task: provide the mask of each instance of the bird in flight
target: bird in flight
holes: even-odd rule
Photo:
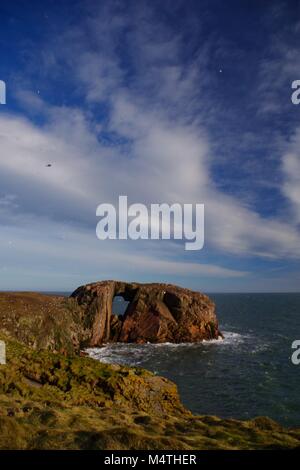
[[[46,167],[48,167],[48,168],[53,166],[51,165],[53,164],[47,164]]]

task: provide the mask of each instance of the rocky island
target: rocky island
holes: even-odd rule
[[[181,404],[176,385],[166,379],[140,368],[104,364],[88,357],[81,357],[80,352],[86,346],[100,346],[107,341],[140,342],[161,342],[166,341],[181,342],[215,338],[221,335],[219,330],[213,302],[206,296],[168,284],[144,284],[103,281],[78,288],[69,298],[31,293],[0,293],[0,340],[5,341],[7,354],[6,365],[0,365],[0,449],[252,449],[295,448],[300,446],[300,429],[285,429],[270,419],[262,417],[247,421],[219,418],[212,416],[194,416]],[[112,311],[112,300],[118,294],[130,302],[122,319],[115,316]]]
[[[71,296],[83,310],[83,322],[86,328],[90,327],[90,335],[88,339],[89,346],[100,346],[104,343],[111,342],[157,343],[168,342],[174,343],[191,342],[214,339],[221,337],[215,312],[215,305],[206,295],[173,285],[156,283],[148,284],[130,283],[114,281],[103,281],[79,287]],[[130,303],[123,316],[114,315],[112,309],[113,300],[117,295]]]

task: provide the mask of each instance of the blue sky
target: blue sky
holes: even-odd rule
[[[0,1],[0,78],[7,84],[7,105],[0,105],[0,290],[70,290],[86,282],[114,278],[128,280],[173,282],[202,291],[299,291],[300,279],[300,107],[291,103],[291,82],[300,78],[300,12],[296,2],[226,1],[147,1],[42,1]],[[127,194],[130,203],[205,203],[205,248],[198,252],[186,252],[182,243],[172,241],[99,241],[96,237],[96,207],[103,202],[115,203],[121,194]]]

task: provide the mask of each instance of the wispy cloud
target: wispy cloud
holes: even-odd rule
[[[27,78],[25,87],[19,86],[16,96],[26,111],[21,115],[0,113],[0,137],[1,153],[6,156],[0,160],[0,180],[4,195],[0,201],[0,208],[7,231],[2,239],[13,241],[13,257],[27,259],[26,253],[33,257],[37,266],[45,260],[62,260],[70,271],[77,262],[82,273],[107,277],[120,273],[123,277],[131,276],[131,272],[156,276],[158,272],[170,279],[174,273],[188,278],[192,276],[247,277],[250,270],[235,268],[221,257],[231,255],[235,258],[290,259],[300,258],[299,222],[300,218],[298,134],[286,144],[279,132],[279,162],[282,178],[275,186],[286,196],[289,213],[265,213],[251,204],[251,194],[240,197],[220,185],[214,169],[219,166],[230,176],[232,162],[237,159],[236,155],[219,156],[215,129],[224,125],[217,113],[222,109],[215,104],[208,87],[216,82],[216,70],[212,71],[209,56],[214,46],[214,34],[195,44],[180,30],[176,31],[149,6],[130,6],[128,10],[105,1],[102,6],[90,6],[79,23],[55,34],[39,53],[44,75],[55,78],[49,89],[64,79],[73,99],[62,105],[30,90],[30,73]],[[149,247],[146,255],[130,243],[101,246],[95,235],[96,220],[94,211],[100,202],[116,202],[119,194],[128,194],[130,202],[196,202],[206,204],[206,249],[195,260],[186,259],[176,245],[162,245],[158,252]],[[254,131],[247,131],[242,137],[230,133],[230,146],[236,151],[250,152],[267,139]],[[267,111],[269,98],[262,88],[278,65],[269,59],[261,67],[259,91],[266,98],[261,108]],[[191,37],[198,34],[202,27],[201,18],[195,23],[190,17]],[[270,179],[259,173],[256,182],[251,179],[254,195],[259,181]],[[215,45],[220,53],[221,43],[219,38]],[[229,110],[224,115],[232,117]]]

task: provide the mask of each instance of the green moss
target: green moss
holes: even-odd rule
[[[0,333],[0,338],[7,342],[7,366],[0,367],[0,449],[207,449],[231,449],[294,448],[300,446],[300,431],[284,429],[273,421],[263,417],[251,421],[223,420],[216,417],[194,417],[180,404],[175,386],[165,379],[158,377],[142,369],[108,365],[83,357],[67,357],[47,351],[35,351]]]
[[[75,300],[57,296],[52,296],[35,293],[0,293],[0,319],[1,331],[34,349],[46,349],[56,352],[61,352],[67,355],[71,355],[78,352],[81,344],[85,341],[88,333],[83,327],[81,319],[82,312]]]
[[[225,420],[212,416],[194,416],[181,405],[176,386],[169,381],[142,369],[104,364],[87,357],[80,357],[75,354],[84,335],[84,331],[78,329],[81,312],[71,300],[41,296],[37,294],[0,294],[0,338],[6,342],[7,356],[7,365],[0,366],[0,449],[180,449],[184,450],[205,449],[265,449],[296,448],[300,446],[300,430],[284,428],[266,417],[260,417],[250,421]],[[72,335],[76,339],[68,343]]]

